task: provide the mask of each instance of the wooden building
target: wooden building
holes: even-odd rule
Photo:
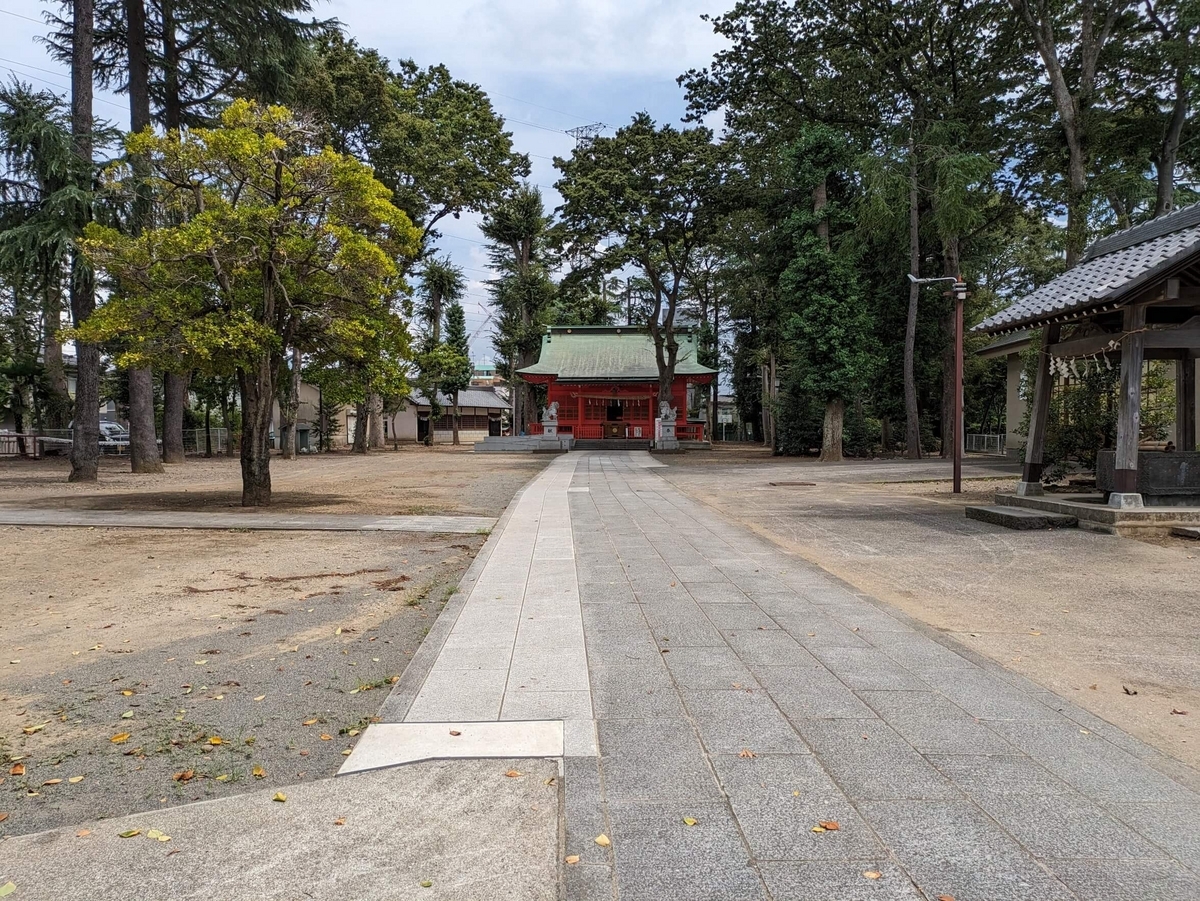
[[[1101,451],[1097,468],[1097,481],[1112,508],[1135,508],[1147,503],[1159,505],[1200,505],[1200,454],[1196,453],[1197,387],[1196,357],[1200,350],[1200,203],[1096,241],[1075,267],[980,324],[976,330],[995,335],[1015,335],[1024,330],[1040,330],[1038,360],[1019,496],[1039,496],[1049,407],[1055,381],[1079,366],[1119,366],[1121,376],[1116,447]],[[1146,360],[1171,360],[1176,374],[1176,440],[1170,454],[1140,451],[1142,378]]]
[[[655,419],[659,416],[658,373],[654,342],[647,330],[628,326],[551,326],[544,335],[538,363],[517,372],[527,382],[547,385],[547,404],[558,403],[558,432],[578,440],[652,440],[655,436]],[[689,387],[710,384],[717,371],[698,363],[696,335],[677,331],[678,350],[671,403],[678,411],[676,434],[680,441],[706,441],[704,421],[687,419]]]

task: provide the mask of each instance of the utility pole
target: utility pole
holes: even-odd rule
[[[963,390],[964,372],[963,350],[964,312],[964,303],[967,296],[966,285],[960,276],[954,276],[920,279],[910,273],[908,277],[913,284],[920,285],[948,282],[953,284],[952,290],[955,306],[955,334],[954,409],[952,420],[952,436],[943,436],[943,440],[953,440],[952,456],[953,460],[953,493],[962,494],[962,471],[964,436],[964,394]]]

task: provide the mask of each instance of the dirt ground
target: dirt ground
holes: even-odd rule
[[[1196,604],[1200,562],[1200,543],[1179,539],[1132,540],[1071,529],[1042,532],[1017,532],[966,520],[965,505],[992,502],[995,491],[1013,486],[1013,465],[983,458],[967,459],[963,495],[953,496],[944,461],[858,461],[832,466],[809,460],[772,457],[756,448],[725,448],[709,453],[663,458],[669,468],[657,470],[683,491],[853,585],[1079,705],[1194,768],[1200,785],[1200,608]]]
[[[272,459],[272,511],[382,515],[449,514],[499,516],[517,489],[543,467],[547,458],[530,455],[474,455],[468,447],[435,446],[431,448],[409,445],[359,456],[346,452],[298,457],[294,460]],[[168,466],[161,475],[134,475],[128,471],[128,458],[103,457],[99,484],[68,484],[69,462],[63,457],[41,459],[0,458],[0,505],[18,507],[99,510],[241,511],[240,465],[238,459],[189,457],[184,464]]]
[[[0,527],[7,563],[4,578],[5,613],[0,635],[0,835],[23,833],[333,775],[383,701],[486,537],[482,535],[358,532],[276,532]],[[318,512],[499,514],[514,494],[546,461],[520,457],[480,460],[465,452],[420,449],[360,458],[336,456],[275,463],[278,508]],[[62,463],[5,463],[0,470],[0,500],[13,505],[86,509],[208,509],[236,502],[237,461],[192,461],[143,482],[106,465],[102,485],[83,488],[61,484]]]

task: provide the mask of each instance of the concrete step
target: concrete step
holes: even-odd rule
[[[1176,526],[1171,529],[1171,534],[1178,537],[1200,540],[1200,527],[1190,526]]]
[[[966,508],[966,516],[971,519],[1017,530],[1042,530],[1060,528],[1073,528],[1078,526],[1078,519],[1073,516],[1037,510],[1007,506],[971,506]]]
[[[584,439],[574,441],[574,450],[609,451],[648,450],[652,443],[646,439],[641,440],[635,439]]]

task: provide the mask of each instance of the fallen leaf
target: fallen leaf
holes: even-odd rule
[[[955,901],[954,896],[950,895],[938,895],[936,901]]]
[[[200,659],[202,660],[198,660],[194,661],[195,665],[205,665],[208,661],[205,659]]]
[[[332,822],[336,826],[344,826],[346,822],[346,817],[338,817]]]
[[[134,837],[142,833],[140,829],[132,829],[118,834],[120,838],[129,838]]]
[[[555,786],[557,783],[557,777],[551,776],[544,780],[544,785],[549,786]]]
[[[863,872],[863,876],[868,879],[877,880],[881,878],[882,874],[881,872],[872,870],[868,870]]]
[[[127,696],[131,696],[135,693],[131,690],[124,690],[120,693],[124,696],[129,697]]]
[[[278,792],[273,796],[272,800],[278,802],[286,802],[287,797],[283,792]]]
[[[122,714],[120,718],[129,719],[134,716],[134,711],[130,710]]]
[[[0,897],[5,897],[13,893],[17,888],[16,884],[11,881],[0,887]]]
[[[820,821],[819,825],[828,831],[837,831],[840,829],[840,825],[838,821]]]
[[[22,730],[24,734],[29,735],[35,734],[43,730],[48,723],[44,723],[36,726],[24,727]]]
[[[332,735],[323,732],[320,736],[320,740],[324,741],[328,741],[332,740]]]
[[[217,736],[213,736],[208,739],[208,744],[212,746],[218,746],[224,743],[224,741],[221,737]]]
[[[822,827],[818,825],[811,828],[810,832],[817,833],[825,833],[827,830]]]
[[[313,718],[302,722],[302,726],[310,726],[315,724],[319,722],[318,718]]]
[[[684,824],[690,827],[697,825],[698,821],[694,818],[690,817],[683,817],[682,820]]]
[[[423,888],[428,888],[432,887],[432,881],[428,880],[423,880],[418,884]]]
[[[1042,632],[1038,630],[1031,629],[1028,633],[1032,636],[1038,636],[1042,635]]]
[[[449,730],[449,735],[456,737],[461,736],[461,731],[457,730]],[[355,730],[351,730],[352,734]]]
[[[265,699],[266,695],[261,695],[254,698],[252,699],[257,702]]]
[[[216,777],[214,781],[221,782],[226,782],[230,781],[232,777],[231,774],[223,774]]]
[[[611,845],[611,841],[606,835],[602,833],[594,839],[595,844],[601,847],[608,847]]]
[[[346,749],[341,752],[343,757],[344,756],[350,756],[352,752],[352,750],[350,749]]]
[[[1188,715],[1188,711],[1175,708],[1172,708],[1171,713],[1173,715]]]
[[[44,786],[57,785],[62,783],[63,780],[60,778],[48,779],[41,784]]]
[[[739,753],[739,757],[747,759],[754,758],[757,756],[752,750],[746,748]]]
[[[191,768],[174,774],[172,778],[175,781],[185,783],[189,781],[195,777],[195,772]]]
[[[565,862],[569,865],[574,865],[579,863],[580,859],[580,855],[570,855],[565,858]]]
[[[252,770],[252,775],[255,777],[253,778],[262,779],[266,777],[266,772],[262,766],[255,766]]]
[[[77,784],[82,781],[86,778],[82,775],[78,776],[73,776],[68,779],[69,784]]]
[[[85,837],[91,834],[91,830],[87,829],[80,829],[76,834],[77,837]]]
[[[15,776],[24,776],[26,772],[26,767],[22,764],[18,763],[13,765],[10,771],[10,775]]]
[[[509,778],[514,778],[524,776],[521,772],[514,770],[508,770],[504,775]]]
[[[120,744],[126,742],[130,737],[131,733],[119,733],[111,737],[110,742],[116,744]]]
[[[8,813],[0,813],[0,822],[2,822],[8,819],[9,815]]]

